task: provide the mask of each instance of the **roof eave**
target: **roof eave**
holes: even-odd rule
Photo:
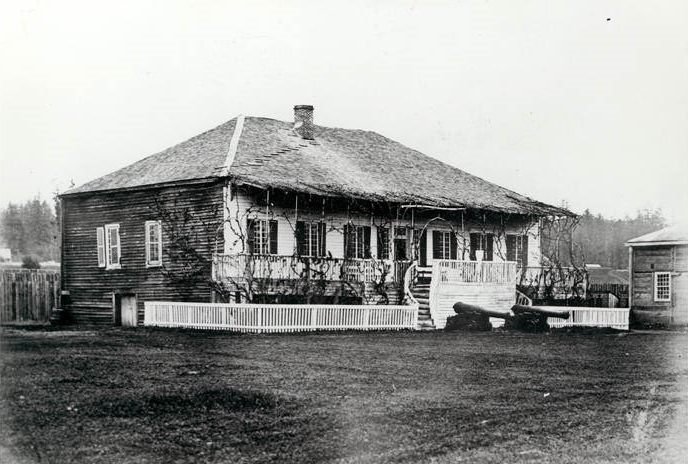
[[[127,192],[144,190],[148,190],[185,185],[194,185],[212,183],[224,178],[221,176],[214,176],[210,177],[193,179],[186,179],[182,180],[126,187],[117,188],[99,189],[80,191],[67,191],[57,196],[60,198],[81,196],[97,194],[102,194],[116,192]]]
[[[661,246],[684,245],[688,245],[688,240],[679,240],[675,241],[658,241],[636,242],[626,242],[624,246],[631,247],[638,247],[657,246]]]

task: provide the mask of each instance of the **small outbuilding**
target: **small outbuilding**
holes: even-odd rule
[[[680,226],[673,226],[629,240],[626,244],[629,248],[629,261],[630,277],[629,300],[632,320],[636,326],[667,326],[688,325],[688,228]]]

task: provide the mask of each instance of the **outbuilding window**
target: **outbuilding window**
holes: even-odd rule
[[[654,301],[661,302],[666,302],[671,301],[671,272],[654,272]]]
[[[145,236],[146,258],[146,263],[147,267],[162,266],[162,244],[161,225],[160,221],[145,221]]]

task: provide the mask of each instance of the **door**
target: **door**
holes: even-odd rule
[[[133,327],[137,326],[137,302],[135,294],[116,294],[114,297],[114,321],[115,325],[120,325],[124,327]]]
[[[419,266],[423,267],[427,267],[427,236],[425,228],[420,235],[419,246]]]
[[[137,303],[135,295],[123,295],[121,299],[121,304],[122,326],[129,327],[135,327],[137,324]]]

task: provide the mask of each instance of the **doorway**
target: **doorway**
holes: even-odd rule
[[[113,307],[114,324],[118,326],[129,327],[137,327],[137,299],[135,294],[131,293],[116,293],[114,296],[114,309]]]

